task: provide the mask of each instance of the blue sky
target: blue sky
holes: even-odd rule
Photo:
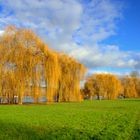
[[[117,35],[115,36],[110,37],[109,39],[105,40],[105,43],[114,43],[119,45],[122,50],[125,50],[140,51],[140,38],[139,40],[140,34],[140,0],[125,0],[123,1],[125,5],[122,15],[123,13],[123,17],[118,24]]]
[[[140,4],[140,0],[73,0],[19,0],[0,0],[0,33],[1,35],[4,29],[7,25],[15,25],[18,27],[23,27],[30,28],[36,32],[51,48],[64,52],[73,57],[77,59],[88,67],[90,72],[104,72],[123,73],[127,73],[132,70],[136,69],[139,70],[140,66],[140,38],[139,40],[140,32],[140,10],[139,8]]]

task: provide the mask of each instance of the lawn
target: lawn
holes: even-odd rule
[[[112,140],[116,139],[117,140],[129,140],[133,139],[136,140],[140,139],[140,100],[115,100],[109,101],[105,100],[99,101],[86,101],[79,103],[59,103],[48,105],[0,105],[0,140],[6,140],[10,139],[17,140],[23,139],[28,140],[39,140],[43,139],[48,140],[56,140],[54,139],[66,140],[73,139],[78,140],[95,139]]]

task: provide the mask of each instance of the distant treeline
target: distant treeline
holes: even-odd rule
[[[83,95],[83,98],[88,99],[109,99],[126,98],[136,98],[140,97],[140,78],[138,77],[136,72],[133,72],[129,75],[131,76],[119,76],[119,77],[112,74],[94,74],[88,77],[85,83],[84,87],[81,91]]]

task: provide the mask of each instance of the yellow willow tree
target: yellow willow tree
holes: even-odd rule
[[[133,78],[134,84],[135,82],[135,87],[137,95],[136,97],[140,97],[140,78]]]
[[[91,101],[93,97],[97,94],[97,89],[98,91],[96,84],[95,75],[93,75],[87,78],[85,83],[84,86],[83,93],[84,91],[84,98],[86,99],[90,99]]]
[[[115,75],[109,74],[95,74],[93,75],[88,78],[86,83],[85,84],[85,88],[86,86],[91,93],[90,92],[90,97],[91,95],[93,96],[97,96],[97,97],[99,100],[101,96],[102,97],[106,99],[113,99],[117,98],[119,94],[120,94],[122,90],[122,86],[120,81],[119,80]]]
[[[60,66],[58,62],[58,55],[55,53],[48,53],[49,58],[48,56],[47,61],[46,60],[44,64],[45,68],[45,81],[47,85],[46,97],[48,102],[52,102],[57,93],[59,82],[60,77],[61,79],[60,75],[61,77],[60,72]]]
[[[4,33],[0,38],[0,97],[7,99],[9,103],[13,103],[14,96],[18,96],[18,104],[22,104],[24,97],[27,96],[33,97],[35,103],[38,103],[40,98],[43,96],[41,90],[43,81],[45,83],[46,95],[46,102],[52,102],[56,100],[61,101],[77,101],[81,100],[80,87],[80,83],[85,73],[85,67],[74,59],[66,55],[58,53],[48,48],[48,46],[44,43],[30,30],[26,29],[19,29],[12,26],[9,26]]]
[[[121,80],[123,87],[124,90],[123,95],[125,98],[130,98],[137,97],[136,85],[135,84],[134,78],[128,77],[124,77],[122,78],[121,79]]]
[[[67,56],[68,55],[63,54],[59,54],[60,73],[61,77],[58,82],[59,82],[58,90],[57,95],[57,99],[59,102],[62,101],[80,101],[82,100],[82,96],[79,90],[80,88],[80,79],[82,79],[84,78],[84,74],[86,71],[85,67],[81,64],[76,61],[72,58]]]
[[[114,99],[118,97],[122,92],[123,88],[120,81],[117,76],[116,76],[112,74],[106,74],[105,77],[106,81],[105,79],[104,81],[106,92],[105,91],[106,95],[103,95],[108,99]]]

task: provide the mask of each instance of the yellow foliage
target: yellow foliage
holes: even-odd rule
[[[91,76],[87,79],[87,80],[85,84],[85,88],[84,88],[86,94],[88,94],[85,96],[89,96],[91,98],[93,96],[97,96],[98,100],[101,96],[102,97],[106,99],[114,99],[118,97],[118,96],[122,91],[122,87],[121,83],[118,78],[114,75],[110,74],[95,74]],[[86,93],[86,91],[87,91],[89,92]]]
[[[31,96],[34,98],[34,102],[37,103],[42,96],[41,91],[42,86],[41,82],[45,82],[46,96],[47,102],[52,102],[56,100],[59,101],[81,101],[80,86],[80,81],[83,77],[86,71],[85,67],[74,59],[64,54],[61,54],[49,49],[47,45],[41,41],[41,39],[36,36],[31,30],[25,29],[20,29],[10,26],[6,28],[4,34],[0,38],[0,95],[4,100],[8,99],[9,104],[14,102],[14,96],[18,96],[18,103],[22,105],[23,98],[26,96]],[[25,93],[26,90],[29,93]]]
[[[140,94],[139,95],[140,91],[140,79],[139,78],[125,77],[121,79],[124,90],[123,94],[124,96],[125,97],[130,98],[134,98],[139,96]]]

